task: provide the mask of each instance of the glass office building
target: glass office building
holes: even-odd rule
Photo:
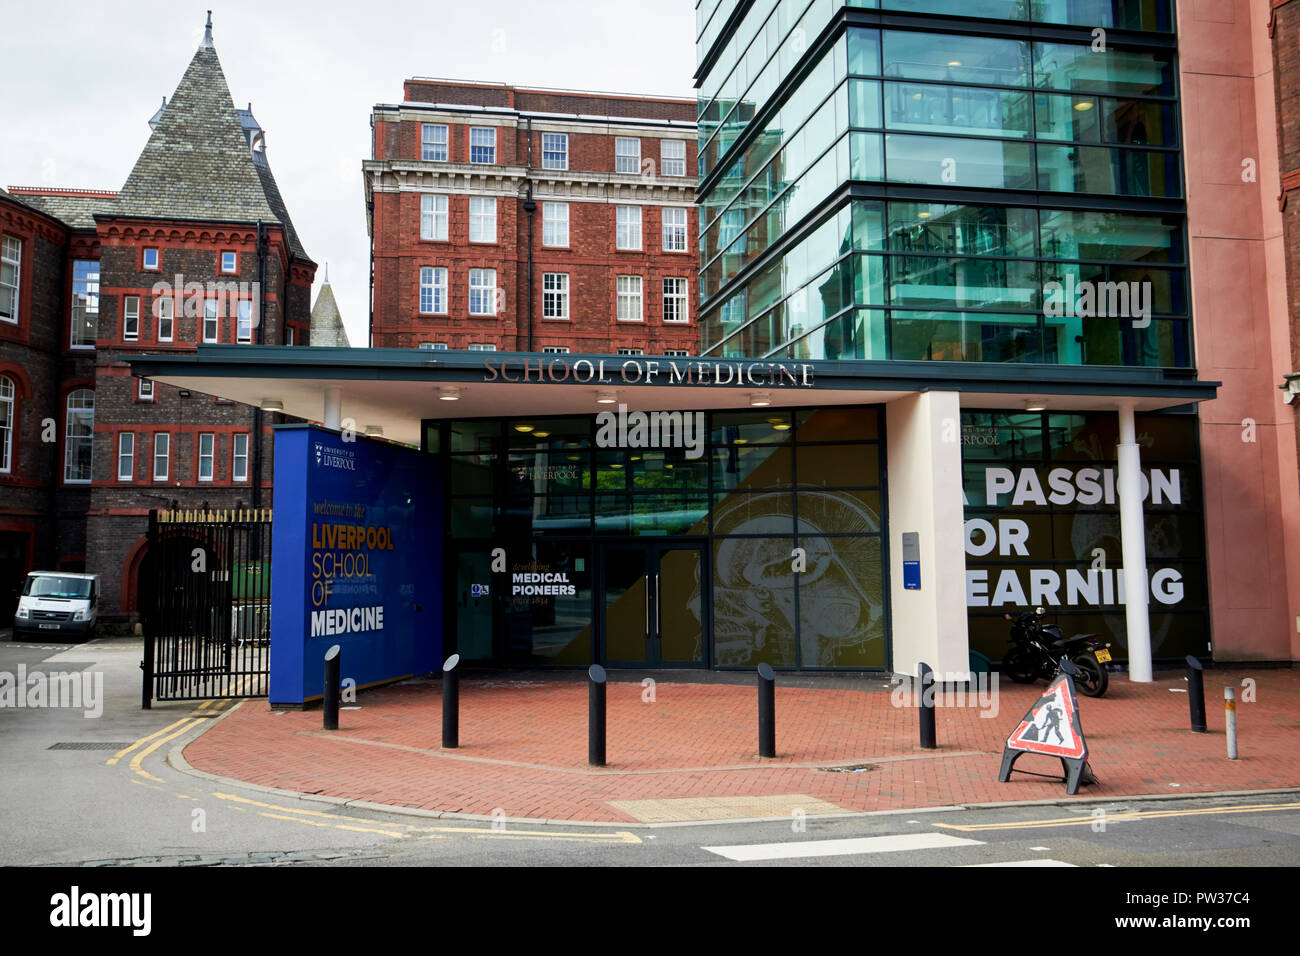
[[[1190,368],[1192,360],[1175,41],[1170,0],[878,0],[758,0],[752,3],[700,0],[699,17],[700,285],[704,355],[811,359],[916,360]],[[1105,291],[1100,317],[1086,318],[1075,290]],[[1139,321],[1104,321],[1108,306]]]
[[[697,5],[700,203],[700,308],[703,354],[720,359],[853,360],[865,370],[903,361],[933,368],[926,389],[945,389],[956,363],[1001,365],[1012,387],[1025,366],[1069,367],[1113,381],[1119,398],[1126,375],[1139,368],[1195,379],[1175,17],[1169,0],[702,0]],[[1115,491],[1073,494],[1047,485],[1083,475],[1113,482],[1121,437],[1115,414],[1035,397],[1026,382],[1021,409],[1011,412],[959,401],[969,646],[997,661],[1006,642],[1003,612],[1042,603],[1061,616],[1066,630],[1102,632],[1123,648],[1128,630],[1116,577],[1122,538]],[[1151,643],[1157,660],[1208,650],[1208,615],[1197,420],[1191,404],[1172,414],[1142,416],[1136,423],[1144,487],[1166,480],[1177,484],[1173,499],[1150,495],[1143,515],[1148,575],[1176,585],[1168,594],[1151,590]]]

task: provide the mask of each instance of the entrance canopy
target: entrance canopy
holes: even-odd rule
[[[621,403],[638,410],[701,410],[771,406],[784,407],[887,403],[905,395],[934,391],[957,392],[963,408],[1092,411],[1129,407],[1141,413],[1214,399],[1219,383],[1197,380],[1194,370],[899,361],[805,361],[424,350],[200,345],[196,353],[131,356],[132,373],[158,382],[338,427],[338,422],[350,418],[358,431],[377,430],[387,439],[418,446],[422,419],[537,415],[592,414]]]

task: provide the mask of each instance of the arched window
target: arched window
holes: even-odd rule
[[[90,482],[93,474],[92,465],[94,418],[94,391],[89,389],[79,389],[68,394],[65,437],[65,482]]]
[[[15,417],[15,399],[16,389],[14,381],[10,378],[0,375],[0,473],[10,473],[12,465],[12,448]]]

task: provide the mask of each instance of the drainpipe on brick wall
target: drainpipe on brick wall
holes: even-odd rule
[[[527,137],[527,174],[529,178],[524,206],[527,217],[526,318],[527,326],[527,351],[534,352],[533,331],[533,221],[537,203],[532,198],[531,172],[532,168],[532,152],[531,117],[526,117]]]
[[[368,347],[374,347],[373,334],[374,304],[374,228],[373,219],[374,213],[373,192],[368,182],[366,191],[370,197],[367,201],[367,207],[369,230],[369,261],[368,330],[367,343]],[[370,118],[371,134],[372,160],[376,159],[375,140],[375,121],[373,111]],[[366,172],[367,178],[371,175]]]
[[[254,407],[253,420],[253,459],[251,505],[254,510],[261,507],[263,413],[260,405]],[[257,226],[258,286],[259,293],[258,314],[256,340],[258,345],[265,344],[266,298],[265,294],[266,254],[264,224],[259,218]],[[282,305],[281,314],[280,345],[284,340],[284,314]]]

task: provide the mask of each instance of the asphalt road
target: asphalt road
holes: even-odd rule
[[[188,773],[168,763],[168,755],[228,708],[227,702],[156,704],[150,712],[139,709],[139,642],[114,640],[81,645],[40,645],[0,640],[0,674],[64,672],[102,679],[102,715],[86,717],[87,707],[0,707],[0,864],[171,866],[244,865],[860,866],[917,867],[945,866],[1212,867],[1300,865],[1300,794],[1146,800],[895,813],[827,819],[646,827],[564,827],[500,821],[464,821],[394,814],[266,793]]]

